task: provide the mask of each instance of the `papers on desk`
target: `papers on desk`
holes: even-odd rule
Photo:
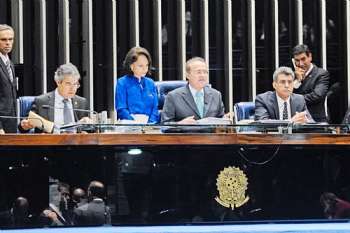
[[[227,118],[222,118],[210,117],[206,117],[208,118],[203,118],[196,121],[198,123],[196,124],[207,125],[228,125],[232,124],[231,120]]]
[[[53,132],[54,124],[54,123],[46,119],[35,113],[31,111],[30,111],[28,116],[28,120],[35,128],[42,129],[44,132],[51,133]]]

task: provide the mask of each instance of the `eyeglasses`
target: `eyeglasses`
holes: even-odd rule
[[[62,82],[62,84],[69,87],[78,88],[80,87],[80,83],[74,83],[66,82]]]
[[[294,80],[280,80],[276,83],[279,85],[284,86],[288,84],[288,85],[292,85],[293,81]]]

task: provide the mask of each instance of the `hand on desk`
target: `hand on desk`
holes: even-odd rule
[[[30,130],[30,129],[34,128],[34,127],[28,119],[23,119],[20,123],[22,129],[26,130]]]
[[[5,131],[2,129],[0,129],[0,134],[5,134]]]
[[[84,117],[80,119],[79,122],[79,123],[88,124],[93,124],[93,120],[91,118],[87,117]]]
[[[291,121],[295,122],[293,123],[297,123],[301,124],[306,123],[308,122],[307,115],[305,111],[301,112],[296,112],[296,114],[292,117]]]
[[[194,116],[189,116],[191,117],[187,117],[182,120],[177,123],[179,124],[196,124],[197,123],[195,119],[194,120]]]

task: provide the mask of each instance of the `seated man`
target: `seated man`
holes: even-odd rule
[[[56,70],[54,79],[58,87],[53,91],[36,97],[32,106],[31,110],[47,120],[54,122],[56,126],[60,126],[81,120],[88,121],[87,114],[88,116],[88,111],[78,111],[82,109],[88,110],[87,100],[84,98],[76,95],[77,90],[80,86],[79,82],[80,76],[79,72],[73,64],[68,63],[62,65]],[[19,128],[21,132],[26,132],[34,127],[29,120],[25,119],[21,121]],[[41,130],[36,129],[36,132]]]
[[[305,123],[308,121],[307,116],[307,109],[305,101],[303,95],[293,94],[293,88],[294,72],[288,67],[280,67],[273,73],[273,87],[275,90],[274,92],[270,91],[264,93],[257,96],[255,102],[255,120],[275,119],[278,120],[290,120],[296,123]]]
[[[168,93],[166,97],[161,117],[161,122],[177,122],[180,124],[194,124],[199,119],[209,117],[224,117],[224,106],[222,100],[221,93],[218,91],[208,86],[208,73],[209,73],[207,65],[204,59],[199,57],[194,57],[186,62],[186,76],[188,80],[188,85],[184,87],[178,88]]]

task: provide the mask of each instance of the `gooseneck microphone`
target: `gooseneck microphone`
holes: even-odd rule
[[[96,114],[97,117],[98,115],[98,113],[96,111],[92,110],[83,109],[75,108],[68,108],[68,110],[72,110],[76,112],[83,112],[91,114]],[[42,105],[42,108],[45,109],[65,109],[62,107],[56,107],[49,105]]]
[[[43,130],[44,128],[44,123],[41,119],[33,117],[28,117],[12,116],[8,116],[0,115],[0,119],[17,119],[15,120],[21,119],[25,119],[36,120],[40,122],[41,124],[41,128],[40,126],[39,130]]]
[[[95,114],[96,116],[96,118],[97,122],[91,125],[94,125],[95,130],[98,132],[100,132],[100,128],[99,123],[100,123],[98,115],[98,112],[94,111],[95,110],[91,110],[76,108],[68,108],[68,109],[73,111],[74,112],[82,112],[91,114]],[[54,109],[52,110],[59,109],[65,109],[62,107],[56,107],[49,105],[42,105],[41,107],[44,109]],[[97,128],[96,126],[97,124]]]

